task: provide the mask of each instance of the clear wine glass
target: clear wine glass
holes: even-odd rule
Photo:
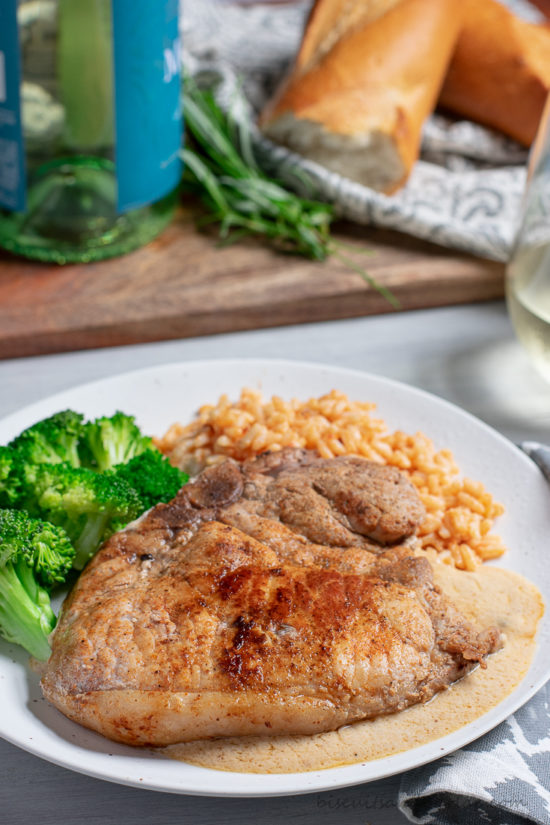
[[[518,339],[530,356],[537,369],[550,381],[550,99],[549,95],[536,139],[531,150],[526,187],[522,207],[521,220],[506,273],[506,295],[509,313]]]

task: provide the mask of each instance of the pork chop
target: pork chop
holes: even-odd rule
[[[309,450],[289,448],[277,452],[267,453],[244,464],[242,471],[244,482],[240,510],[281,521],[297,533],[316,543],[336,547],[364,546],[375,552],[384,546],[401,542],[413,535],[425,514],[424,508],[414,487],[397,468],[378,464],[358,457],[345,456],[323,460]]]
[[[41,683],[45,697],[70,718],[119,742],[157,746],[203,738],[249,734],[312,734],[395,711],[426,700],[467,673],[499,646],[499,631],[491,627],[480,632],[465,621],[434,584],[430,562],[413,554],[410,546],[394,543],[411,532],[423,510],[414,491],[403,479],[363,459],[324,460],[299,450],[287,450],[240,465],[230,460],[203,472],[168,504],[156,506],[138,522],[110,538],[82,574],[63,607]],[[325,521],[309,522],[285,497],[295,491],[322,507]],[[406,517],[389,513],[405,502]],[[364,547],[376,537],[376,553]],[[393,546],[382,548],[380,540],[389,538]]]

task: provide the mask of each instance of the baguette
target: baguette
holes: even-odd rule
[[[546,98],[550,90],[550,25],[525,22],[495,0],[462,0],[465,8],[465,22],[438,101],[441,106],[465,117],[501,131],[526,146],[530,146],[535,136]]]
[[[434,107],[457,40],[462,20],[462,4],[454,0],[347,0],[317,0],[307,25],[301,47],[290,75],[261,115],[260,126],[266,135],[331,170],[379,191],[391,194],[405,182],[419,153],[422,125]],[[344,5],[347,10],[342,19]]]
[[[303,73],[317,64],[320,60],[342,36],[356,28],[373,22],[386,12],[398,4],[401,0],[365,0],[361,2],[355,0],[330,0],[330,2],[316,2],[313,6],[304,33],[301,45],[295,60],[295,71]]]

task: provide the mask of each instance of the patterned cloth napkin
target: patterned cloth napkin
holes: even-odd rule
[[[243,7],[218,0],[183,0],[183,27],[184,61],[189,72],[207,71],[219,81],[218,94],[221,103],[235,107],[251,126],[264,162],[279,177],[296,182],[295,170],[305,170],[316,185],[318,196],[334,203],[340,215],[357,223],[392,228],[442,245],[502,261],[508,257],[515,232],[525,180],[527,153],[522,147],[502,136],[467,121],[452,121],[438,114],[429,118],[424,130],[421,156],[406,186],[392,196],[385,196],[312,163],[261,137],[255,129],[255,116],[283,76],[298,46],[310,2]],[[538,12],[523,0],[504,0],[525,16],[538,20]]]
[[[528,823],[547,825],[550,821],[550,683],[548,683],[526,705],[492,731],[469,745],[433,763],[403,774],[398,799],[399,808],[412,822],[427,825],[524,825]]]

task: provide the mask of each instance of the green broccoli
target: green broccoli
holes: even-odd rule
[[[72,564],[74,549],[67,535],[63,529],[30,517],[23,510],[0,509],[0,633],[7,640],[21,645],[36,659],[47,659],[50,654],[48,636],[55,626],[56,618],[51,607],[49,591],[56,583],[63,582]]]
[[[110,469],[116,465],[125,463],[135,456],[154,448],[152,438],[143,434],[135,422],[134,417],[118,411],[110,417],[105,416],[85,423],[80,453],[82,465],[101,472]]]
[[[19,470],[21,466],[22,462],[17,453],[9,447],[5,446],[0,446],[0,507],[17,507],[20,494],[21,483]]]
[[[71,410],[64,410],[36,423],[22,432],[10,442],[9,447],[17,451],[23,459],[32,463],[50,463],[67,462],[77,468],[80,464],[78,449],[84,426],[84,416]]]
[[[78,570],[82,569],[104,540],[138,516],[143,510],[139,496],[129,484],[113,475],[98,473],[86,468],[75,468],[68,464],[23,464],[22,471],[20,505],[33,516],[41,518],[65,529],[76,550],[73,566]]]
[[[25,430],[5,447],[0,447],[0,507],[26,510],[31,517],[42,519],[64,528],[76,550],[73,566],[81,570],[106,538],[158,502],[170,500],[187,479],[186,475],[171,465],[154,446],[151,437],[142,434],[133,416],[118,412],[86,423],[82,414],[66,410],[40,421]]]
[[[72,562],[75,552],[73,545],[64,529],[39,519],[31,518],[26,511],[10,509],[2,509],[0,513],[0,548],[9,539],[13,541],[17,540],[21,548],[26,548],[25,552],[27,561],[31,564],[40,584],[49,590],[56,585],[65,581],[68,573],[72,566]],[[2,558],[2,550],[0,549],[0,563]]]
[[[158,503],[170,501],[187,481],[189,477],[186,473],[172,465],[166,456],[154,448],[134,457],[124,464],[117,465],[113,471],[117,478],[122,478],[132,487],[136,490],[141,500],[144,511]]]

